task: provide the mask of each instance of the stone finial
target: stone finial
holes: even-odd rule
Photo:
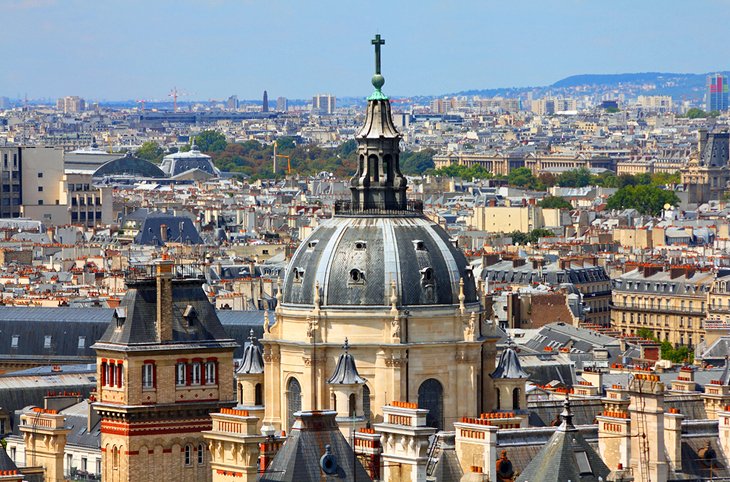
[[[464,279],[465,278],[461,277],[459,283],[459,297],[458,295],[459,303],[459,309],[462,316],[465,312],[465,304],[464,283]]]
[[[390,297],[391,311],[393,311],[397,310],[397,303],[398,299],[397,294],[397,286],[395,280],[391,281],[390,292]]]
[[[313,297],[315,308],[320,308],[321,304],[320,287],[319,281],[317,280],[315,284],[314,291],[314,299]]]
[[[270,321],[269,317],[269,313],[268,309],[265,309],[264,312],[263,324],[264,332],[265,333],[269,332]],[[251,330],[251,334],[253,337],[253,330]]]

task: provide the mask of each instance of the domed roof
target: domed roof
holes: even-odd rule
[[[455,247],[443,229],[423,216],[421,203],[407,200],[407,180],[400,171],[399,160],[401,136],[392,122],[390,102],[380,89],[384,82],[376,59],[375,92],[368,99],[365,123],[356,136],[358,160],[357,169],[350,182],[351,202],[335,202],[335,217],[321,224],[298,248],[289,265],[285,279],[282,298],[283,304],[338,306],[380,306],[457,305],[461,302],[477,302],[474,276],[463,253]],[[395,284],[395,296],[390,295]],[[460,299],[463,280],[463,298]],[[376,55],[379,60],[379,46]]]
[[[264,363],[262,354],[258,344],[257,344],[253,329],[250,330],[249,342],[245,348],[241,364],[237,371],[240,374],[262,374],[264,371]]]
[[[452,244],[447,233],[438,225],[422,217],[335,217],[322,223],[294,254],[284,281],[283,303],[312,305],[314,301],[315,285],[319,284],[321,305],[365,305],[390,306],[391,282],[395,282],[399,305],[459,304],[460,278],[464,279],[465,302],[475,302],[477,298],[474,277],[462,252]]]
[[[99,167],[93,174],[94,178],[106,176],[125,175],[153,178],[164,178],[165,174],[158,166],[146,160],[135,157],[129,151],[125,156],[108,162]]]
[[[509,346],[502,352],[496,368],[490,376],[494,379],[524,379],[528,378],[528,374],[523,370],[517,354],[513,347]]]

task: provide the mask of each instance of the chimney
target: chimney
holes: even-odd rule
[[[522,200],[522,207],[526,207],[527,205],[527,201],[524,197]]]
[[[536,205],[536,200],[537,202],[536,198],[530,198],[529,201],[529,205],[534,206]]]
[[[486,267],[491,266],[499,262],[500,262],[500,255],[496,253],[488,253],[490,254],[485,254],[483,257],[483,266]]]
[[[677,472],[682,472],[682,452],[681,447],[682,421],[686,418],[675,408],[669,408],[664,414],[664,441],[669,465]]]
[[[157,309],[156,326],[157,338],[159,342],[172,341],[172,314],[173,310],[172,281],[173,261],[167,259],[164,254],[162,259],[156,263],[156,277]]]
[[[98,411],[94,409],[93,404],[96,400],[96,396],[93,392],[88,399],[88,407],[87,428],[87,432],[91,433],[94,428],[100,421],[101,417]]]
[[[48,410],[52,410],[61,411],[78,403],[83,399],[79,393],[71,392],[60,392],[56,393],[49,393],[44,399],[44,408]]]
[[[167,225],[165,224],[161,224],[160,227],[160,238],[161,242],[166,243],[168,240]]]
[[[513,262],[513,268],[515,268],[523,266],[526,264],[526,260],[523,258],[516,258],[512,260]]]
[[[496,207],[496,200],[494,199],[490,199],[489,202],[489,207]]]

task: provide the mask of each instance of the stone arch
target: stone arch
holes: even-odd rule
[[[286,392],[287,412],[287,431],[290,431],[295,419],[294,414],[302,410],[302,390],[301,385],[296,377],[291,377],[288,381],[286,386],[287,388]]]
[[[378,156],[372,153],[368,158],[368,178],[375,182],[379,182],[378,161]]]
[[[444,426],[443,413],[443,386],[440,381],[434,378],[429,378],[422,382],[418,390],[418,407],[430,410],[427,416],[427,425],[441,430]]]
[[[243,405],[243,384],[241,383],[237,383],[238,399],[238,403],[242,405]]]
[[[348,398],[348,416],[351,417],[355,417],[357,412],[357,408],[356,397],[354,393],[351,393]]]
[[[513,390],[512,395],[512,409],[517,410],[521,409],[521,401],[520,403],[521,396],[521,392],[519,387],[515,387]]]
[[[496,400],[495,404],[495,408],[496,410],[500,410],[501,408],[501,397],[500,390],[499,388],[495,388],[495,400]]]

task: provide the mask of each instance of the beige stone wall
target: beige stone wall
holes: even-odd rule
[[[107,482],[157,482],[165,480],[172,480],[184,482],[211,481],[210,456],[201,432],[191,434],[144,436],[129,437],[118,435],[102,434],[102,481]],[[185,445],[191,446],[190,464],[185,465]],[[198,463],[198,447],[203,448],[203,464]]]
[[[490,384],[482,375],[493,368],[495,354],[494,339],[477,340],[475,336],[466,335],[469,313],[479,309],[474,303],[463,318],[458,312],[458,307],[411,308],[407,321],[402,321],[400,338],[392,338],[392,315],[387,308],[363,311],[327,309],[315,310],[281,307],[276,314],[278,321],[264,337],[266,415],[264,424],[271,423],[278,429],[286,430],[288,385],[291,379],[296,378],[302,389],[302,410],[334,409],[326,380],[333,372],[345,338],[349,339],[351,353],[355,358],[360,375],[366,379],[370,393],[371,421],[376,422],[383,420],[381,407],[393,401],[418,402],[418,388],[426,379],[437,379],[443,387],[444,422],[447,428],[460,417],[478,414],[482,398],[485,406],[492,403],[492,395],[482,392]],[[316,343],[308,335],[309,330],[316,338]]]

